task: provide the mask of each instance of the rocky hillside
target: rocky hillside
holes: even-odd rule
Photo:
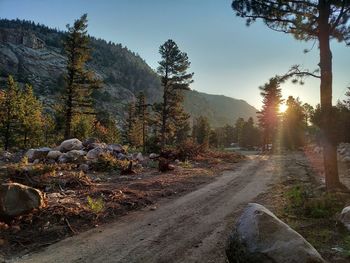
[[[0,20],[0,83],[2,87],[8,74],[12,74],[21,83],[31,83],[37,95],[47,104],[53,104],[64,84],[63,78],[66,59],[64,55],[62,41],[66,33],[30,22],[19,20]],[[109,42],[91,37],[92,58],[88,65],[104,83],[103,88],[94,94],[99,108],[119,117],[123,116],[124,105],[135,97],[139,91],[143,91],[150,102],[159,101],[161,94],[161,88],[159,80],[156,74],[141,57],[121,45]],[[186,92],[185,108],[193,118],[203,115],[207,116],[213,126],[222,126],[228,123],[231,124],[239,117],[247,118],[251,116],[255,117],[256,109],[243,101],[222,96],[210,95],[194,91]]]

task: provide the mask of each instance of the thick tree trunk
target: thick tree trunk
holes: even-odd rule
[[[334,132],[336,128],[332,125],[334,122],[332,104],[332,56],[330,48],[330,27],[329,23],[330,7],[329,1],[321,0],[319,4],[320,15],[319,18],[319,34],[318,36],[320,52],[320,60],[321,82],[320,86],[321,104],[322,120],[323,144],[323,148],[325,175],[326,187],[328,191],[338,187],[340,184],[338,173],[337,158],[337,144]]]

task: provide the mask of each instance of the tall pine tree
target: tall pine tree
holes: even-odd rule
[[[268,83],[258,89],[262,90],[261,91],[261,95],[263,98],[263,104],[262,111],[258,112],[258,116],[259,124],[262,129],[263,137],[263,146],[264,150],[269,149],[268,145],[276,143],[276,137],[278,129],[280,119],[279,110],[279,105],[283,102],[282,98],[281,91],[279,84],[279,79],[275,77],[270,79]]]
[[[14,80],[12,76],[9,76],[7,82],[7,87],[3,93],[1,97],[0,104],[0,128],[4,149],[7,150],[15,143],[18,138],[18,134],[20,127],[20,121],[22,113],[21,94],[18,85]]]
[[[20,117],[22,140],[24,149],[25,148],[37,146],[41,143],[42,139],[43,131],[43,119],[42,112],[43,108],[42,104],[35,96],[33,92],[32,86],[27,84],[24,89],[21,95],[22,107],[22,113]]]
[[[161,82],[163,89],[163,100],[161,104],[159,115],[161,125],[160,129],[161,139],[161,148],[164,148],[166,144],[170,142],[171,137],[175,135],[176,130],[180,122],[183,126],[184,119],[188,119],[183,109],[183,96],[181,91],[185,90],[189,90],[189,86],[192,82],[193,73],[188,73],[187,71],[190,66],[187,54],[183,52],[181,52],[176,43],[172,40],[168,40],[159,48],[159,52],[161,55],[162,60],[159,62],[158,73],[161,77]]]
[[[68,34],[65,40],[65,49],[67,57],[67,73],[65,77],[64,102],[65,122],[65,138],[70,138],[72,133],[72,122],[75,115],[89,115],[94,114],[93,105],[93,101],[91,97],[91,94],[94,88],[98,88],[99,84],[92,71],[86,69],[86,63],[90,58],[90,54],[89,41],[87,33],[87,16],[85,13],[81,18],[75,21],[73,26],[68,25]]]

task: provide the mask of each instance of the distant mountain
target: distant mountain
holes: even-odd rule
[[[63,78],[66,60],[63,49],[63,39],[66,33],[28,21],[1,19],[0,24],[0,87],[4,85],[8,75],[12,74],[21,83],[31,83],[36,93],[45,104],[53,104],[64,84]],[[119,118],[124,116],[125,104],[133,99],[142,90],[150,102],[155,102],[160,100],[162,92],[158,76],[139,55],[134,53],[122,45],[91,37],[92,58],[88,65],[103,82],[103,87],[94,94],[99,108],[109,112]],[[257,110],[244,101],[217,95],[211,95],[194,91],[186,92],[185,108],[193,119],[201,115],[207,116],[212,126],[216,127],[231,124],[239,117],[247,118],[251,116],[255,118]]]
[[[197,117],[201,115],[207,117],[210,123],[214,127],[221,127],[227,124],[233,124],[240,117],[247,119],[252,116],[255,121],[257,109],[250,105],[244,100],[240,100],[225,96],[221,95],[213,95],[195,91],[190,91],[186,92],[186,96],[184,106],[187,112],[192,116]]]

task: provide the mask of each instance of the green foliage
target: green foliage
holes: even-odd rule
[[[103,172],[106,171],[115,171],[126,170],[129,164],[129,161],[125,160],[121,160],[117,159],[112,155],[108,153],[102,155],[98,158],[97,162],[92,164],[92,166],[94,170]]]
[[[262,109],[258,114],[259,124],[262,130],[263,136],[263,144],[265,148],[269,144],[275,141],[279,125],[280,118],[279,111],[279,105],[283,102],[279,79],[276,77],[270,79],[268,83],[258,89],[262,90],[261,91],[261,95],[263,98],[263,105]]]
[[[6,172],[9,177],[14,176],[21,176],[25,177],[26,176],[33,177],[43,175],[43,174],[54,173],[57,167],[55,165],[45,164],[37,164],[28,166],[28,160],[24,158],[20,163],[12,164],[7,166],[7,168]]]
[[[22,104],[20,98],[21,96],[19,88],[17,84],[14,80],[12,76],[8,76],[7,89],[1,94],[0,99],[0,127],[3,143],[5,150],[9,149],[10,146],[15,144],[15,143],[18,138],[14,137],[18,132],[20,125],[20,118],[22,114]]]
[[[97,214],[103,211],[104,209],[104,202],[102,197],[100,197],[97,199],[93,199],[92,197],[88,196],[87,199],[87,203],[91,211]]]
[[[20,129],[22,137],[23,144],[23,148],[28,148],[39,146],[42,141],[43,137],[43,118],[42,114],[43,108],[41,102],[34,96],[32,87],[30,85],[26,85],[24,89],[21,94],[22,108],[22,113],[20,116],[21,127]]]
[[[89,39],[87,33],[87,16],[85,13],[81,18],[75,21],[73,26],[67,26],[68,32],[64,43],[67,60],[67,72],[65,78],[65,88],[63,91],[65,119],[65,138],[70,138],[72,135],[73,118],[77,115],[89,115],[94,114],[93,105],[93,101],[91,96],[94,89],[99,87],[99,83],[93,72],[86,68],[86,63],[90,58]]]
[[[286,192],[286,196],[288,201],[287,208],[286,206],[287,211],[293,213],[298,216],[302,215],[303,216],[311,218],[329,218],[333,216],[340,211],[345,206],[343,199],[335,194],[329,193],[325,193],[321,195],[315,195],[315,193],[312,193],[310,189],[302,185],[298,185]]]
[[[206,117],[201,116],[195,120],[192,131],[192,136],[198,145],[203,145],[203,148],[206,149],[209,147],[210,133],[211,130],[210,125]]]
[[[161,82],[163,89],[163,101],[156,108],[159,127],[158,127],[161,137],[161,146],[163,149],[166,145],[174,142],[174,138],[178,129],[182,129],[185,127],[186,123],[189,118],[188,114],[184,112],[183,105],[183,101],[184,99],[182,91],[189,90],[189,86],[192,81],[193,73],[188,73],[187,71],[190,66],[187,54],[183,52],[181,52],[176,43],[172,40],[168,40],[158,49],[162,59],[159,63],[158,72],[161,78]]]
[[[5,150],[13,146],[21,146],[25,148],[37,146],[42,142],[43,136],[42,129],[43,125],[42,110],[42,105],[34,95],[31,85],[26,85],[24,89],[20,89],[12,76],[8,77],[7,89],[0,93],[0,132]]]
[[[290,95],[287,100],[287,105],[288,107],[282,118],[283,140],[284,146],[290,149],[296,149],[304,144],[305,138],[305,132],[307,125],[305,117],[306,115],[302,103],[298,98],[296,99]]]
[[[86,139],[93,136],[94,134],[95,121],[95,117],[91,115],[74,115],[72,121],[72,132],[71,130],[72,137],[79,138],[82,140]]]
[[[202,145],[199,145],[193,142],[193,141],[189,139],[184,142],[178,145],[177,146],[175,150],[177,158],[182,161],[190,160],[197,156],[202,152],[206,150],[207,149],[204,149]]]
[[[193,167],[192,163],[188,160],[183,161],[185,162],[180,162],[180,164],[179,164],[182,168],[189,169]]]

